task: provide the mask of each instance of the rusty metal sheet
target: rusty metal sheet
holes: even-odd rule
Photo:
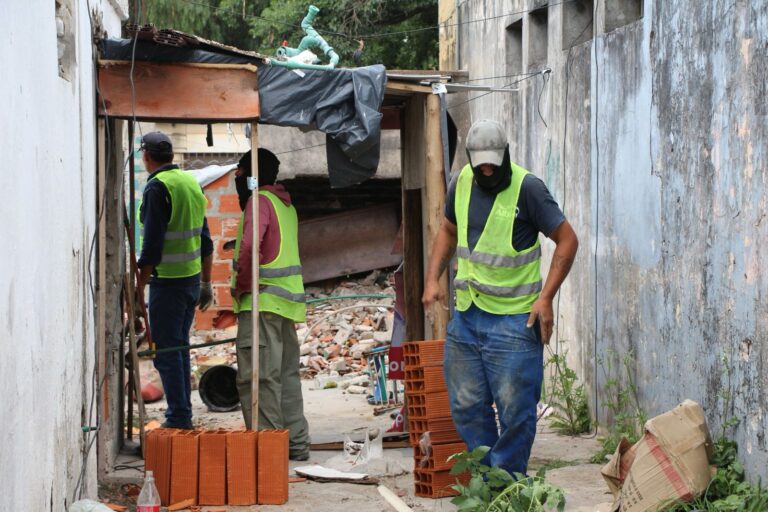
[[[399,227],[398,211],[401,205],[391,204],[361,209],[317,218],[301,222],[299,226],[299,248],[305,283],[393,266],[400,263],[403,256],[391,253]]]

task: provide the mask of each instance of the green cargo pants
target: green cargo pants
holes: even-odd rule
[[[259,400],[258,429],[288,429],[290,440],[290,458],[308,454],[310,444],[308,423],[303,412],[303,401],[299,369],[300,348],[293,321],[274,313],[262,312],[259,316]],[[238,332],[236,341],[238,366],[237,385],[246,427],[251,429],[252,321],[252,312],[246,311],[238,313]]]

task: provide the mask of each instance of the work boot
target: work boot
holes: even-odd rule
[[[181,424],[170,423],[166,419],[161,425],[162,428],[169,428],[187,430],[194,430],[194,427],[191,421]]]
[[[307,461],[309,458],[309,451],[305,451],[307,452],[302,452],[294,454],[290,454],[289,456],[289,460],[296,461]]]

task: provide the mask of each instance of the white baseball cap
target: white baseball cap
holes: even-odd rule
[[[473,123],[468,133],[466,143],[466,148],[469,154],[471,165],[475,167],[482,164],[492,164],[498,166],[502,163],[507,144],[505,131],[501,124],[492,120],[483,119]]]

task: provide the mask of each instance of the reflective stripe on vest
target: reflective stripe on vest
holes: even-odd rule
[[[457,182],[455,199],[457,226],[457,248],[458,270],[454,282],[456,290],[456,306],[459,311],[464,311],[474,304],[482,310],[496,314],[511,314],[528,313],[542,288],[540,269],[541,250],[538,238],[533,246],[522,251],[515,250],[511,242],[519,195],[523,180],[529,172],[513,163],[511,185],[497,194],[483,230],[473,250],[469,251],[467,234],[470,196],[474,178],[471,167],[467,165],[462,169]]]
[[[201,240],[207,201],[196,179],[192,175],[176,167],[158,172],[152,178],[163,182],[170,197],[171,205],[171,214],[163,241],[161,261],[155,268],[156,275],[161,278],[182,278],[199,274],[201,270]],[[143,243],[144,225],[140,224],[140,244]]]
[[[298,322],[303,322],[306,318],[305,295],[298,248],[298,221],[295,208],[284,204],[276,195],[268,191],[260,190],[258,194],[265,197],[271,202],[278,221],[280,233],[280,246],[277,255],[273,261],[259,266],[259,295],[258,306],[260,312],[272,312]],[[245,212],[240,220],[233,264],[233,272],[231,280],[231,289],[236,288],[238,262],[242,238]],[[252,293],[243,293],[239,299],[233,298],[233,308],[236,313],[252,310]],[[251,208],[259,205],[251,204]]]

